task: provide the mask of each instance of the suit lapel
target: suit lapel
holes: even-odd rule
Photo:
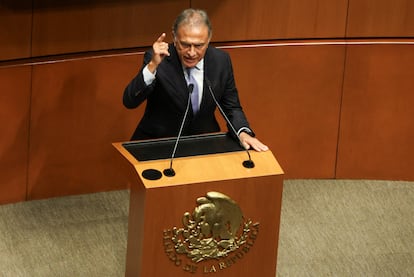
[[[174,101],[180,106],[185,108],[188,98],[188,92],[187,85],[182,68],[181,62],[180,62],[175,48],[171,43],[169,50],[170,56],[165,57],[163,62],[162,62],[157,70],[157,74],[160,79],[163,83],[167,92]]]
[[[214,77],[212,74],[214,71],[214,65],[212,62],[211,56],[210,45],[206,52],[204,59],[204,73],[203,90],[202,99],[200,107],[200,111],[203,107],[206,107],[213,104],[215,106],[214,101],[211,96],[211,93],[207,84],[206,79],[206,78],[212,82],[212,88],[211,88],[214,94]]]

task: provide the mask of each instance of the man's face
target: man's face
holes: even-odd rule
[[[208,47],[209,40],[208,27],[204,25],[184,25],[179,27],[175,35],[174,40],[175,47],[177,51],[182,64],[185,67],[193,67],[203,58]]]

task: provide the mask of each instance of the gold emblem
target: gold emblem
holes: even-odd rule
[[[233,256],[241,257],[246,253],[253,244],[258,234],[258,229],[259,223],[254,223],[250,220],[245,221],[241,210],[237,203],[229,197],[219,192],[208,192],[206,196],[198,198],[196,201],[197,205],[193,212],[185,212],[182,218],[183,228],[172,227],[172,229],[164,230],[164,244],[166,252],[170,259],[174,261],[177,266],[182,263],[177,255],[186,255],[193,263],[197,263],[213,259],[219,260],[224,259],[232,260],[234,264],[234,259],[229,257],[230,254],[238,250],[243,253],[237,253]],[[171,255],[174,248],[176,254]],[[224,263],[220,263],[222,268]],[[195,266],[192,267],[194,271]]]

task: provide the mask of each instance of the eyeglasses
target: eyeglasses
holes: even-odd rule
[[[195,44],[187,43],[182,41],[176,40],[176,41],[179,46],[181,50],[188,50],[194,47],[194,49],[198,50],[202,50],[208,43],[201,43]]]

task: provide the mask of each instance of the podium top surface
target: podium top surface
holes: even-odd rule
[[[143,185],[147,188],[153,188],[223,180],[238,179],[274,175],[282,175],[283,171],[270,150],[263,152],[249,151],[251,158],[255,164],[254,168],[247,168],[243,166],[243,162],[248,160],[248,153],[235,140],[223,133],[218,133],[198,136],[184,137],[179,142],[174,160],[172,166],[176,174],[172,177],[167,176],[162,172],[170,167],[171,157],[176,139],[164,139],[135,141],[119,143],[113,143],[114,147],[133,165],[141,180]],[[150,170],[159,172],[161,178],[154,180],[150,180],[144,177],[144,172]]]

